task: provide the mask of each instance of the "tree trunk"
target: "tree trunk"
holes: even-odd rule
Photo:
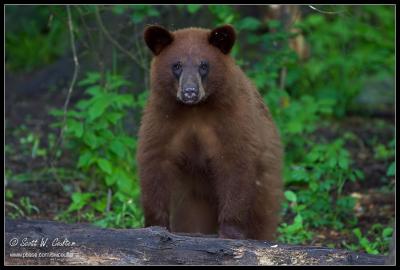
[[[67,224],[51,221],[22,221],[6,220],[5,226],[5,265],[12,265],[153,265],[179,265],[183,264],[194,265],[384,265],[385,256],[370,255],[320,247],[298,246],[283,245],[266,241],[221,239],[208,236],[173,234],[160,227],[152,227],[136,229],[104,229],[85,224]]]

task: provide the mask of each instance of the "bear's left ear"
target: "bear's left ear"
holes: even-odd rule
[[[212,30],[209,36],[209,42],[214,46],[215,46],[221,50],[223,54],[228,54],[232,48],[235,42],[236,36],[234,28],[230,25],[225,25],[220,27],[219,27]]]
[[[166,29],[160,26],[154,25],[146,27],[146,28],[144,32],[144,39],[147,45],[155,55],[157,55],[167,46],[173,41],[173,37],[171,33]]]

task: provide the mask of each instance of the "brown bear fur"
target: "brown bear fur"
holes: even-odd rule
[[[173,232],[202,233],[207,234],[218,233],[220,237],[227,238],[274,239],[278,221],[282,192],[281,168],[282,164],[282,148],[279,135],[270,114],[259,93],[246,76],[229,55],[230,46],[222,43],[228,38],[235,39],[233,28],[226,26],[224,30],[230,30],[219,40],[211,41],[211,30],[196,28],[189,28],[167,33],[157,26],[152,26],[158,31],[145,31],[146,42],[155,55],[151,65],[151,93],[142,118],[139,134],[139,141],[137,157],[141,184],[141,198],[145,219],[145,226],[163,225]],[[208,59],[210,68],[207,80],[203,86],[206,92],[206,99],[201,103],[191,106],[178,102],[175,95],[178,85],[171,71],[171,64],[178,59]]]

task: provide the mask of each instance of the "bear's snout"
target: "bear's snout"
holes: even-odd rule
[[[192,104],[198,102],[199,96],[199,89],[196,87],[185,87],[182,91],[181,98],[184,103],[188,104]]]

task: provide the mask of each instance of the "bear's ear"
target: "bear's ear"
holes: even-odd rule
[[[230,25],[225,25],[220,27],[219,27],[212,30],[209,36],[209,42],[214,46],[215,46],[221,50],[223,54],[228,54],[232,48],[235,42],[236,36],[234,28]]]
[[[171,33],[166,29],[160,26],[154,25],[150,26],[145,27],[144,35],[144,39],[147,45],[155,55],[157,55],[167,46],[173,41],[173,37]]]

